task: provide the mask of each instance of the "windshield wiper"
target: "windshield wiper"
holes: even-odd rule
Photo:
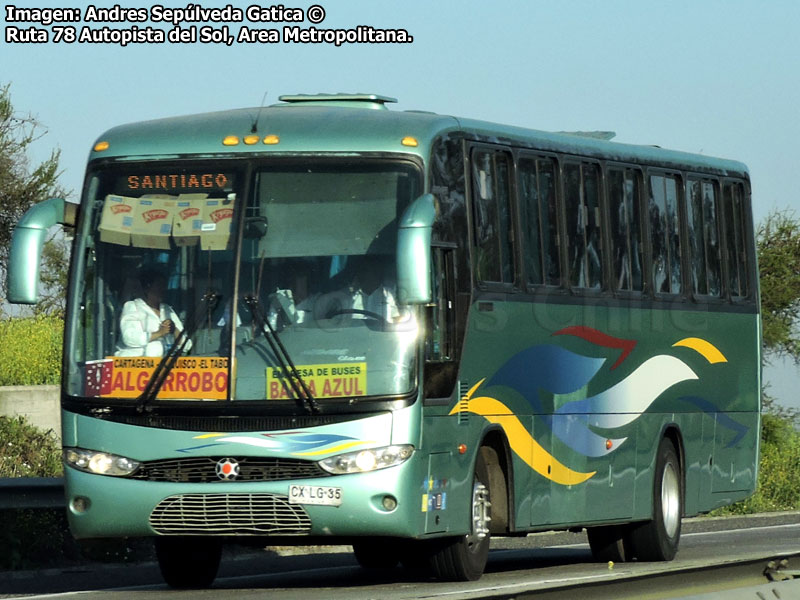
[[[189,341],[201,324],[216,307],[220,299],[221,295],[209,289],[200,300],[200,310],[197,310],[195,320],[180,332],[172,345],[159,362],[137,401],[136,407],[138,412],[143,412],[147,406],[155,399],[164,383],[180,357]]]
[[[319,413],[319,407],[310,389],[298,371],[289,354],[271,323],[265,316],[257,298],[253,295],[248,295],[243,299],[251,312],[257,327],[262,331],[284,375],[284,387],[288,379],[288,387],[287,392],[294,394],[295,399],[299,400],[312,413]]]

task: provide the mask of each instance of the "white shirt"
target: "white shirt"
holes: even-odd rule
[[[183,330],[183,324],[173,309],[167,304],[161,302],[159,312],[154,311],[143,299],[139,298],[124,303],[120,320],[120,338],[118,345],[117,356],[139,356],[158,357],[163,356],[174,341],[174,334],[168,334],[151,342],[151,335],[159,329],[160,323],[169,318],[173,322],[176,331]],[[191,340],[187,344],[186,349],[191,348]]]

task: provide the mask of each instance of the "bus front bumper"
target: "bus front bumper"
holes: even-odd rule
[[[421,512],[417,484],[422,476],[417,474],[418,466],[413,459],[401,465],[371,472],[292,481],[264,482],[223,481],[211,483],[180,483],[147,481],[91,474],[66,467],[65,482],[68,517],[73,535],[78,539],[97,538],[146,537],[160,535],[280,536],[345,537],[369,535],[380,536],[417,537],[424,527],[424,517]]]

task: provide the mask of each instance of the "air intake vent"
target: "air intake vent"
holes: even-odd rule
[[[232,536],[267,535],[307,535],[311,529],[311,519],[300,505],[289,503],[286,497],[269,494],[185,494],[166,498],[159,503],[150,515],[150,524],[157,533],[164,535],[209,535]]]
[[[467,424],[469,420],[468,400],[467,395],[469,391],[470,387],[467,382],[459,381],[459,399],[458,422],[460,424]]]

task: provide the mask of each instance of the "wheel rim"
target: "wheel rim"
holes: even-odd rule
[[[678,530],[680,519],[680,487],[676,470],[673,464],[668,462],[665,466],[662,477],[661,494],[661,503],[663,524],[667,535],[671,538],[675,537]]]
[[[473,487],[472,508],[472,532],[467,537],[468,547],[474,548],[489,535],[489,524],[491,520],[490,511],[491,502],[489,496],[489,490],[483,483],[476,481]]]

